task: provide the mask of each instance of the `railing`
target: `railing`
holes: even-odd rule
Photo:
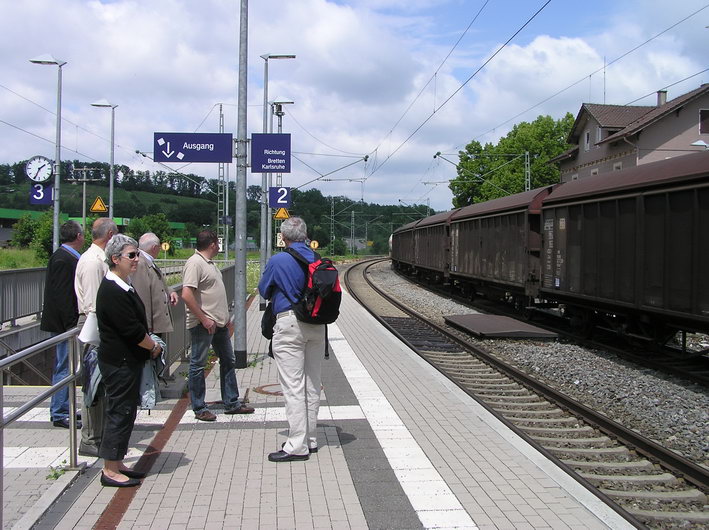
[[[18,319],[33,315],[37,315],[41,312],[45,284],[46,268],[23,269],[0,271],[0,326],[9,321],[13,327]]]
[[[77,426],[76,421],[76,386],[77,376],[76,371],[79,346],[77,341],[78,327],[32,346],[0,360],[0,371],[9,369],[16,364],[25,362],[30,358],[64,341],[69,341],[69,375],[60,381],[41,392],[27,402],[3,416],[0,426],[0,447],[4,450],[4,429],[9,425],[43,402],[65,386],[69,385],[69,421],[70,425],[69,448],[69,469],[77,469],[78,463],[76,441]],[[3,506],[2,493],[4,489],[3,481],[4,465],[0,460],[0,506]],[[4,384],[0,378],[0,411],[4,405]],[[2,527],[2,513],[0,509],[0,527]]]

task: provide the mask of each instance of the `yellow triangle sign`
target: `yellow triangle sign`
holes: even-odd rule
[[[290,216],[286,208],[278,208],[274,216],[274,219],[279,220],[285,220],[289,218]]]
[[[104,202],[100,196],[97,196],[90,209],[90,212],[95,213],[104,213],[108,212],[108,209]]]

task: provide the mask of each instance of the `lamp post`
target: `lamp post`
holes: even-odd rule
[[[53,216],[53,250],[56,251],[59,247],[59,222],[60,200],[61,154],[61,104],[62,82],[62,68],[67,62],[55,58],[49,54],[45,54],[30,60],[33,64],[48,65],[56,65],[58,69],[57,98],[56,125],[55,154],[54,184],[53,197],[53,205],[54,209]]]
[[[115,178],[114,169],[114,154],[115,120],[115,108],[119,105],[114,105],[103,99],[90,104],[95,107],[111,108],[111,138],[110,161],[109,184],[109,218],[113,218],[114,214],[114,210],[113,206],[114,202],[114,182]]]
[[[263,274],[267,260],[270,255],[270,217],[268,213],[267,197],[268,191],[268,177],[267,173],[262,173],[261,219],[260,242],[260,272]],[[264,59],[263,121],[262,126],[262,133],[268,133],[268,69],[269,59],[294,59],[296,56],[292,54],[265,54],[260,57]],[[266,303],[262,297],[260,300],[260,309],[265,309]]]

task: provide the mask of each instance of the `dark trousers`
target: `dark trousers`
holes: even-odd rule
[[[99,456],[107,460],[122,460],[127,453],[140,399],[140,383],[142,371],[142,367],[139,363],[124,364],[116,366],[99,361],[99,367],[106,392],[106,400],[103,436],[99,450]]]

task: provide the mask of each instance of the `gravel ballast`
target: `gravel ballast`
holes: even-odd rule
[[[709,468],[709,391],[701,386],[654,370],[637,366],[618,358],[614,354],[598,350],[591,350],[561,341],[547,340],[479,340],[471,337],[471,341],[551,386],[591,408],[702,465]],[[439,323],[443,324],[443,316],[474,313],[470,308],[434,294],[406,280],[391,270],[389,262],[370,269],[370,278],[381,288],[418,312]]]

